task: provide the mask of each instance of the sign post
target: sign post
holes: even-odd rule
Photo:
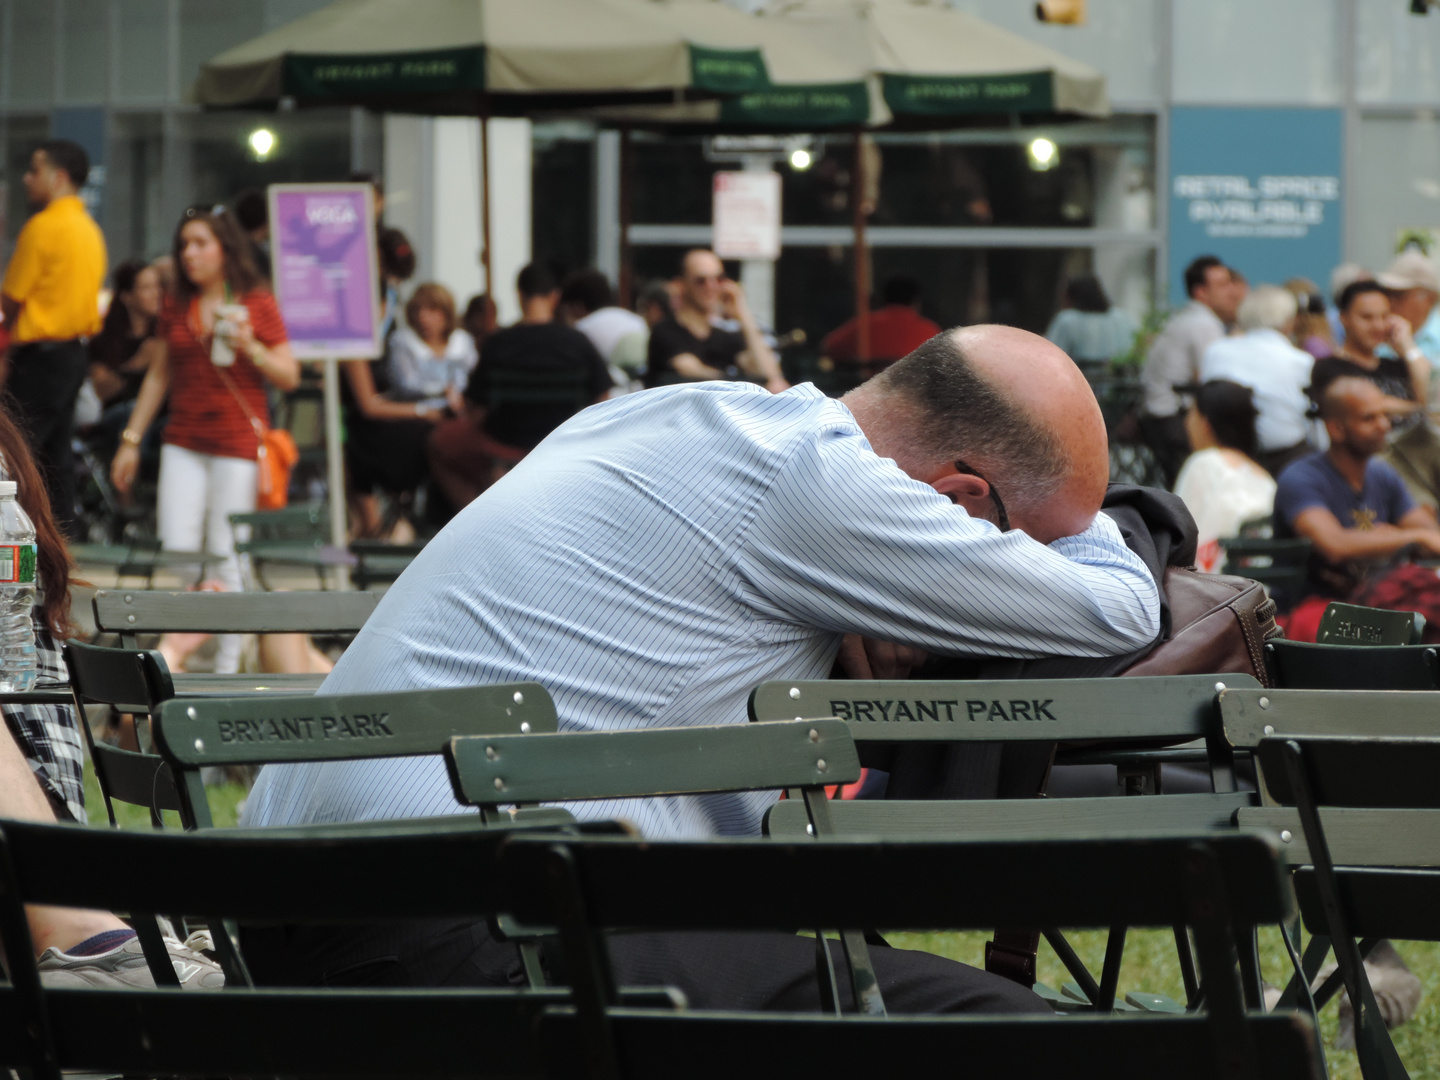
[[[275,295],[297,360],[322,362],[331,542],[338,550],[346,547],[346,513],[338,367],[339,359],[376,359],[381,351],[378,330],[380,320],[379,279],[372,187],[368,183],[349,184],[280,184],[268,188]]]
[[[756,319],[762,326],[774,327],[774,265],[780,254],[781,181],[765,155],[752,155],[745,161],[745,172],[715,172],[713,182],[713,251],[721,258],[742,259],[742,283]]]

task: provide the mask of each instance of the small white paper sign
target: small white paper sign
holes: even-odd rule
[[[781,178],[776,172],[715,172],[713,184],[713,249],[716,255],[725,258],[776,260],[780,254]]]

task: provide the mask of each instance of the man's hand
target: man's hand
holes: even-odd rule
[[[921,666],[929,656],[925,651],[911,646],[890,643],[863,637],[857,634],[846,634],[841,643],[840,658],[845,671],[853,679],[900,679],[908,677],[911,671]]]
[[[1402,357],[1415,346],[1412,328],[1409,323],[1403,316],[1396,314],[1391,314],[1388,321],[1386,341]]]
[[[749,314],[748,305],[745,298],[742,286],[736,281],[726,278],[720,282],[720,296],[722,303],[722,311],[725,317],[744,322]]]

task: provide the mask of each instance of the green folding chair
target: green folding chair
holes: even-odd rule
[[[1356,1009],[1356,1045],[1367,1080],[1407,1075],[1375,1005],[1361,959],[1384,938],[1440,940],[1440,823],[1440,801],[1432,770],[1440,765],[1440,747],[1434,706],[1428,696],[1401,691],[1330,691],[1274,690],[1225,692],[1219,700],[1226,736],[1236,748],[1253,748],[1260,763],[1264,806],[1238,812],[1240,825],[1274,830],[1291,865],[1304,923],[1313,935],[1305,951],[1303,971],[1282,994],[1282,1005],[1298,999],[1309,987],[1333,946],[1338,970],[1312,997],[1321,1008],[1344,984]]]
[[[619,731],[576,732],[523,738],[508,736],[456,738],[446,747],[446,759],[458,800],[478,807],[489,820],[505,805],[788,789],[820,833],[829,833],[826,784],[855,782],[861,773],[858,756],[847,725],[833,719],[760,725],[725,725]],[[846,927],[840,936],[851,971],[851,991],[859,1009],[876,1016],[884,1013],[863,933]],[[840,999],[830,955],[817,934],[817,967],[823,999],[833,1004]]]
[[[571,1001],[565,989],[283,989],[228,986],[223,991],[48,989],[41,984],[22,905],[29,903],[100,908],[137,913],[171,910],[260,924],[359,923],[389,920],[483,918],[499,910],[495,851],[515,825],[482,823],[471,814],[461,821],[372,827],[362,832],[341,827],[198,832],[124,832],[0,820],[0,931],[11,978],[0,990],[0,1063],[39,1080],[61,1080],[62,1070],[112,1076],[393,1077],[421,1075],[541,1080],[545,1067],[532,1033],[542,1008]],[[672,990],[624,990],[625,1001],[659,1009],[676,1007],[681,1001]],[[581,832],[616,831],[613,825],[573,826]]]
[[[1168,827],[1212,828],[1254,797],[1237,791],[1233,754],[1220,732],[1215,703],[1218,688],[1228,685],[1259,686],[1253,678],[1242,674],[1114,679],[963,681],[782,680],[762,684],[750,695],[751,720],[767,721],[800,715],[832,715],[846,720],[862,750],[869,744],[986,744],[996,756],[1002,743],[1045,745],[1068,741],[1084,748],[1067,756],[1067,762],[1113,764],[1130,776],[1157,777],[1161,763],[1199,761],[1208,764],[1215,793],[1174,801],[1178,797],[1147,798],[1134,807],[1118,806],[1127,799],[1074,799],[1036,804],[1029,800],[832,803],[831,818],[840,834],[883,821],[892,831],[866,834],[902,838],[932,835],[932,828],[985,829],[1013,809],[1017,821],[1046,820],[1058,836],[1102,820],[1118,826],[1152,815],[1163,815]],[[1108,943],[1105,965],[1099,980],[1087,969],[1056,925],[1032,930],[1011,922],[1000,925],[986,952],[987,968],[1028,986],[1035,985],[1037,943],[1042,935],[1065,965],[1085,1003],[1102,1010],[1112,1007],[1126,934],[1118,922]],[[1189,1005],[1197,1003],[1200,989],[1187,936],[1177,927],[1175,938]],[[1254,942],[1243,942],[1247,969],[1246,991],[1256,1003],[1262,991]],[[777,834],[792,831],[797,821],[788,807],[778,806],[771,812],[769,828]],[[1135,996],[1135,1000],[1168,1008],[1165,1002]],[[1060,995],[1041,988],[1058,1005]],[[1126,785],[1138,794],[1146,785]]]
[[[1320,1077],[1310,1017],[1294,1011],[1267,1015],[1245,1009],[1235,967],[1235,940],[1259,923],[1283,920],[1289,909],[1273,837],[1235,834],[1168,837],[926,842],[723,840],[672,842],[624,838],[512,837],[500,851],[501,880],[508,906],[518,917],[559,926],[576,1006],[544,1010],[538,1028],[551,1075],[605,1078],[754,1077],[920,1074],[958,1071],[975,1078],[1058,1075],[1190,1077]],[[1136,925],[1188,925],[1195,933],[1206,992],[1205,1012],[1164,1016],[1026,1016],[970,1015],[873,1017],[708,1011],[671,1013],[627,1007],[619,998],[606,950],[605,932],[613,929],[680,930],[779,929],[801,925],[865,926],[878,918],[893,929],[978,928],[1001,922],[1103,926],[1117,920]],[[1081,877],[1094,888],[1073,888]]]
[[[378,604],[379,596],[371,592],[303,591],[271,592],[175,592],[136,590],[98,590],[92,601],[97,631],[119,635],[122,648],[135,649],[137,635],[177,632],[258,634],[275,633],[303,633],[315,635],[352,635],[361,629]]]

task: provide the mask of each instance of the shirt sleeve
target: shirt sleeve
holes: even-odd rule
[[[41,249],[44,245],[38,234],[39,226],[36,219],[32,219],[21,231],[0,288],[0,292],[14,300],[22,302],[26,300],[39,277],[42,270]]]
[[[804,444],[778,476],[750,528],[740,566],[751,601],[766,616],[918,646],[937,653],[1022,657],[1049,655],[1107,656],[1128,652],[1153,640],[1159,630],[1159,591],[1142,561],[1126,547],[1117,526],[1101,513],[1084,533],[1044,546],[1017,530],[1002,534],[994,525],[974,518],[872,451],[862,435],[852,429],[833,429]]]
[[[1387,490],[1387,508],[1389,512],[1388,521],[1396,524],[1417,505],[1401,478],[1392,468],[1386,468],[1385,473],[1385,483]]]
[[[425,396],[420,384],[419,358],[415,354],[410,338],[401,332],[392,336],[387,364],[391,390],[389,395],[398,400],[414,400]]]
[[[1319,480],[1311,472],[1288,469],[1282,475],[1282,481],[1278,486],[1275,501],[1275,515],[1292,529],[1298,516],[1307,509],[1318,506],[1330,510]]]
[[[647,365],[652,378],[661,373],[670,370],[670,361],[676,356],[688,350],[678,342],[674,326],[668,321],[662,321],[652,329],[647,350]]]
[[[274,296],[267,292],[259,292],[248,298],[246,306],[250,310],[253,329],[256,339],[266,348],[273,348],[286,343],[288,339],[288,332]]]

